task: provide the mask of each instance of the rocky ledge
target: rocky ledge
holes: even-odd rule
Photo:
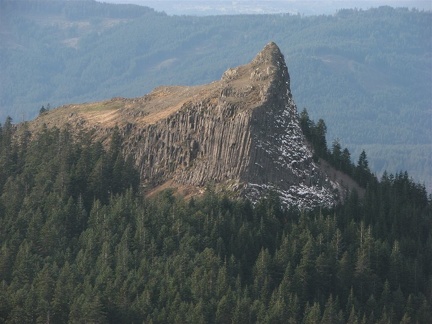
[[[227,70],[220,80],[207,85],[188,87],[160,87],[144,97],[132,99],[118,98],[99,103],[63,106],[35,120],[35,124],[56,125],[68,123],[86,129],[94,129],[97,137],[108,138],[114,127],[119,127],[124,138],[123,148],[125,153],[133,156],[140,171],[143,188],[149,190],[165,185],[204,188],[210,183],[221,189],[244,195],[254,201],[270,190],[277,192],[286,204],[306,208],[335,205],[343,191],[342,186],[328,177],[312,159],[312,153],[299,126],[297,110],[290,89],[290,80],[284,57],[276,44],[271,42],[248,64]]]

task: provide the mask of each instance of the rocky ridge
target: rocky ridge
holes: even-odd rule
[[[144,97],[131,99],[115,98],[105,102],[63,106],[39,117],[32,123],[31,128],[35,129],[43,124],[49,126],[72,125],[78,129],[94,130],[95,137],[108,139],[114,127],[118,127],[124,137],[123,148],[124,152],[133,156],[140,171],[143,186],[147,191],[162,186],[202,188],[212,182],[217,188],[230,191],[248,197],[254,201],[270,190],[276,191],[286,204],[306,208],[318,206],[330,206],[335,204],[344,190],[341,184],[330,180],[329,176],[312,160],[312,153],[299,126],[297,111],[290,89],[290,79],[283,55],[275,43],[271,42],[248,64],[227,70],[220,80],[207,85],[191,87],[160,87]]]

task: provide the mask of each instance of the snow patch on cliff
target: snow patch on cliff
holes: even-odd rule
[[[249,183],[243,188],[246,195],[254,204],[256,202],[270,192],[275,192],[280,198],[282,203],[286,206],[294,206],[300,209],[313,209],[319,207],[331,208],[335,206],[336,202],[334,195],[330,190],[324,187],[313,186],[313,187],[302,184],[298,185],[293,185],[287,190],[283,190],[273,185],[269,185]]]

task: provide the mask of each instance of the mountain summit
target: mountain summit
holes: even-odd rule
[[[123,152],[133,156],[140,172],[142,184],[149,191],[159,188],[175,187],[197,192],[210,183],[223,190],[231,191],[255,200],[270,190],[277,192],[286,204],[302,207],[331,206],[338,200],[336,192],[342,193],[342,186],[329,178],[313,160],[311,148],[307,144],[299,124],[296,107],[291,95],[290,80],[284,57],[277,45],[271,42],[248,64],[227,70],[220,80],[206,85],[187,87],[159,87],[144,97],[131,99],[117,98],[97,103],[63,106],[40,116],[32,123],[31,128],[38,128],[42,123],[49,127],[69,124],[78,129],[93,130],[96,138],[108,139],[114,128],[118,128],[123,137]]]

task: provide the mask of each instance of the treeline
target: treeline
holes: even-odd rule
[[[3,10],[20,12],[21,14],[40,15],[48,15],[52,17],[59,15],[72,21],[86,19],[92,16],[92,19],[103,18],[136,18],[144,15],[148,13],[157,14],[154,10],[150,8],[142,6],[124,4],[119,5],[103,3],[93,0],[81,0],[77,1],[57,0],[28,0],[24,1],[4,0],[2,2]]]
[[[378,180],[374,174],[370,170],[366,152],[363,150],[360,154],[356,165],[352,162],[351,155],[347,147],[343,149],[338,139],[333,141],[331,149],[328,148],[326,136],[327,134],[327,127],[323,119],[319,119],[317,123],[310,119],[306,108],[305,107],[299,115],[299,123],[305,137],[312,146],[314,150],[314,154],[313,157],[316,163],[320,158],[327,161],[337,170],[339,170],[346,174],[355,180],[361,187],[365,187],[369,185],[375,185]]]
[[[91,133],[75,138],[67,130],[45,129],[33,138],[25,131],[18,135],[8,119],[0,129],[0,323],[83,323],[230,323],[428,323],[432,317],[431,301],[432,281],[432,206],[423,187],[413,182],[406,173],[385,176],[379,181],[368,183],[363,200],[354,191],[345,204],[332,210],[302,211],[284,208],[273,192],[253,206],[248,200],[232,200],[208,190],[203,197],[186,200],[175,196],[168,190],[152,198],[144,198],[139,194],[138,175],[131,161],[121,155],[119,135],[115,132],[109,148],[90,141]]]

